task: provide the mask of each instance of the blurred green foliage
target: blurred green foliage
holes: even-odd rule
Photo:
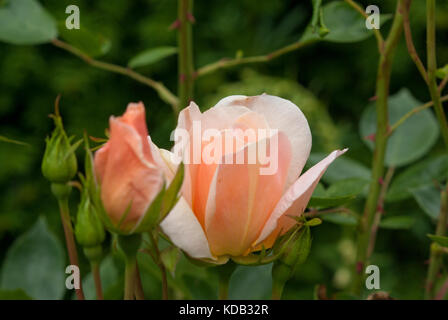
[[[129,101],[143,101],[146,107],[149,130],[154,142],[161,147],[170,148],[169,136],[176,122],[171,110],[152,89],[123,76],[92,68],[81,60],[49,44],[21,46],[0,42],[0,135],[30,144],[24,146],[0,141],[0,261],[1,270],[0,298],[16,297],[21,298],[70,298],[72,293],[63,291],[62,274],[43,269],[42,277],[51,276],[61,287],[41,289],[42,283],[33,284],[32,288],[22,287],[26,292],[13,289],[23,279],[11,277],[11,256],[25,264],[32,262],[22,258],[21,252],[34,249],[23,245],[30,236],[48,244],[35,262],[42,267],[46,256],[54,252],[47,262],[54,268],[67,262],[61,255],[63,235],[56,203],[40,170],[45,138],[52,129],[52,121],[46,116],[53,112],[55,96],[61,94],[60,108],[68,134],[80,137],[85,129],[92,136],[103,137],[109,116],[121,114]],[[336,162],[322,180],[325,188],[337,181],[352,178],[369,179],[371,154],[359,125],[361,117],[374,93],[378,53],[374,36],[361,42],[347,43],[321,42],[266,63],[218,71],[197,80],[194,99],[203,110],[213,106],[220,98],[233,94],[257,95],[264,92],[289,99],[301,107],[309,120],[314,140],[310,164],[322,159],[325,153],[336,148],[349,147],[349,152]],[[389,199],[385,206],[386,215],[379,233],[372,262],[381,268],[381,288],[397,298],[406,299],[422,298],[430,240],[425,235],[434,231],[434,209],[424,199],[439,196],[433,180],[447,181],[447,157],[432,159],[444,153],[443,145],[434,128],[429,128],[432,144],[421,141],[424,151],[407,157],[403,167],[397,168],[391,189],[398,199]],[[195,66],[199,67],[226,57],[234,57],[238,50],[245,56],[265,54],[299,39],[312,16],[311,1],[263,1],[244,0],[195,2],[194,46]],[[176,46],[176,32],[168,29],[177,16],[177,2],[173,0],[124,0],[104,1],[72,0],[40,0],[41,4],[55,17],[60,28],[67,16],[64,9],[70,4],[79,5],[82,26],[96,33],[88,41],[100,41],[101,45],[92,54],[103,60],[125,66],[136,55],[152,48]],[[322,225],[312,229],[313,245],[307,262],[299,268],[285,289],[284,298],[291,299],[313,298],[316,284],[327,284],[329,296],[347,287],[350,280],[350,271],[355,259],[354,228],[345,216],[328,217]],[[175,298],[216,298],[217,278],[213,271],[195,266],[182,256],[169,280]],[[395,94],[405,87],[415,100],[426,102],[430,97],[401,40],[392,69],[391,94]],[[268,298],[270,290],[270,265],[255,268],[241,267],[235,272],[230,285],[230,298]],[[158,63],[138,63],[138,71],[163,83],[175,93],[178,79],[176,57],[171,50]],[[102,263],[105,298],[121,298],[123,269],[113,251]],[[438,60],[441,67],[448,62],[448,2],[439,2],[437,14]],[[146,297],[160,298],[160,274],[149,257],[139,256]],[[411,17],[415,46],[425,57],[425,6],[423,1],[414,1]],[[395,1],[373,1],[358,1],[364,6],[377,4],[383,13],[393,13]],[[84,280],[87,297],[94,298],[93,279],[89,274]],[[363,192],[348,204],[355,211],[362,212]],[[90,46],[63,30],[61,37],[80,46]],[[73,214],[80,196],[73,191],[71,205]],[[82,274],[88,273],[87,261],[82,257]],[[403,140],[398,145],[406,149],[410,141]],[[381,29],[384,34],[390,26],[386,22]],[[47,236],[40,234],[48,226]],[[425,114],[432,118],[432,109]]]

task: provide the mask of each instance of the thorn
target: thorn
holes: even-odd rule
[[[176,19],[169,27],[169,28],[167,29],[172,30],[180,28],[181,22],[179,19]]]
[[[376,137],[375,133],[373,133],[365,137],[365,139],[370,141],[375,142],[375,135]]]
[[[378,180],[379,184],[382,185],[384,184],[384,181],[382,177],[381,176]]]
[[[382,205],[380,204],[378,204],[377,207],[377,212],[379,212],[383,214],[384,214],[384,209]]]
[[[94,142],[99,142],[97,143],[105,142],[108,140],[104,138],[95,137],[93,136],[89,136],[89,139],[93,141]]]
[[[363,263],[359,261],[356,263],[356,270],[358,274],[361,274],[363,269]]]
[[[376,101],[377,100],[377,96],[376,95],[371,97],[367,100],[372,101]]]
[[[186,78],[185,74],[180,74],[179,77],[180,81],[183,82],[184,82]]]
[[[192,13],[191,12],[187,12],[187,19],[190,23],[194,24],[196,21],[196,20]]]

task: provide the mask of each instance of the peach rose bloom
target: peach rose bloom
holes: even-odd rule
[[[94,162],[94,168],[97,179],[101,187],[101,198],[104,208],[112,223],[117,226],[127,210],[129,210],[126,217],[118,228],[123,231],[130,231],[139,224],[151,203],[163,186],[163,170],[158,164],[159,150],[149,139],[145,116],[145,109],[142,102],[128,104],[126,111],[121,117],[111,116],[109,121],[110,129],[110,137],[107,143],[95,153]]]
[[[267,144],[268,153],[272,144],[277,142],[277,170],[271,175],[261,174],[259,169],[264,166],[260,161],[250,164],[229,164],[228,162],[191,164],[192,151],[187,159],[183,159],[185,163],[185,177],[180,200],[161,224],[162,229],[178,247],[194,258],[206,258],[215,260],[224,257],[245,255],[264,246],[268,248],[272,246],[278,236],[288,231],[297,222],[289,216],[300,216],[305,209],[318,182],[331,162],[347,150],[334,151],[320,162],[301,175],[311,149],[311,133],[306,118],[298,107],[290,101],[274,96],[264,94],[259,96],[230,96],[221,100],[212,108],[202,113],[194,102],[180,113],[177,130],[187,130],[191,138],[190,150],[194,149],[194,125],[200,123],[200,130],[214,129],[223,134],[227,131],[238,129],[278,129],[277,133],[266,136],[257,136],[253,139],[243,139],[243,147],[235,148],[231,156],[235,157],[243,153],[246,158],[249,151],[263,142]],[[202,139],[199,148],[204,151],[209,142]],[[222,157],[230,156],[223,152]],[[172,154],[171,161],[176,158]]]

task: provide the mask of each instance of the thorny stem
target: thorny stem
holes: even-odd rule
[[[87,55],[73,46],[58,39],[52,40],[52,44],[80,58],[84,61],[90,65],[99,69],[105,70],[127,76],[156,90],[162,100],[171,106],[176,115],[179,111],[179,102],[177,97],[168,89],[160,82],[154,80],[134,71],[134,70],[117,65],[109,63],[96,60]]]
[[[427,0],[427,61],[428,83],[429,90],[431,98],[434,103],[434,107],[439,123],[443,138],[448,149],[448,125],[444,110],[442,104],[440,100],[440,93],[437,86],[436,79],[436,75],[435,75],[437,66],[436,59],[435,27],[435,11],[436,9],[435,0]]]
[[[441,94],[443,90],[448,82],[448,73],[441,82],[438,87],[439,94]]]
[[[440,266],[441,252],[438,247],[439,247],[436,243],[432,243],[430,249],[430,255],[428,271],[426,283],[425,288],[425,299],[432,299],[433,295],[434,287],[434,283],[438,274]],[[446,226],[448,222],[448,185],[446,190],[441,191],[441,206],[436,229],[436,236],[444,236],[446,231]]]
[[[239,65],[255,63],[267,62],[290,52],[297,50],[315,42],[315,40],[309,40],[307,41],[298,41],[281,48],[270,53],[269,54],[249,57],[229,59],[230,58],[225,58],[213,63],[204,66],[198,69],[196,73],[196,77],[200,77],[208,74],[220,69],[228,68]]]
[[[437,294],[435,298],[437,300],[443,300],[448,291],[448,276],[447,278]]]
[[[162,288],[162,299],[164,300],[168,300],[169,298],[169,289],[168,285],[166,268],[162,260],[160,251],[158,247],[158,242],[157,240],[151,232],[148,232],[151,243],[154,250],[155,255],[153,255],[150,250],[149,252],[154,261],[158,266],[161,272]]]
[[[426,83],[428,83],[428,76],[424,66],[416,50],[413,42],[410,24],[409,15],[409,11],[412,0],[405,0],[402,4],[401,10],[403,17],[403,25],[406,43],[409,54],[412,59],[416,65],[417,68]]]
[[[179,74],[178,73],[180,109],[185,108],[193,97],[194,85],[194,69],[193,54],[192,31],[192,18],[193,0],[178,0],[178,23],[179,21],[178,40],[179,52],[178,56]]]
[[[144,294],[144,292],[142,284],[139,270],[138,265],[138,261],[136,264],[135,284],[135,294],[136,300],[143,300],[145,299]]]
[[[94,281],[95,285],[97,300],[102,300],[104,299],[103,294],[101,282],[100,271],[100,266],[98,262],[92,262],[91,264],[91,268]]]
[[[67,249],[69,257],[70,263],[71,264],[79,267],[77,251],[73,233],[73,229],[70,216],[68,202],[68,196],[70,192],[71,187],[68,185],[56,184],[52,184],[52,189],[53,193],[57,198],[60,211],[61,221],[63,226]],[[79,281],[79,289],[75,289],[78,300],[83,300],[85,299],[82,287],[82,281]],[[65,195],[61,196],[61,193],[58,192],[58,188],[60,190],[65,190]]]
[[[435,27],[435,15],[436,5],[435,0],[427,0],[426,15],[427,13],[427,52],[428,86],[432,101],[433,100],[435,112],[437,116],[444,141],[448,149],[448,124],[442,104],[440,96],[440,91],[437,86],[435,73],[436,73],[437,64],[436,60]],[[435,243],[433,243],[430,248],[430,255],[428,272],[425,289],[425,299],[430,299],[433,297],[434,283],[440,267],[440,253]],[[436,235],[441,236],[445,235],[448,216],[447,192],[445,189],[441,194],[441,207],[436,229]]]
[[[388,137],[389,126],[388,109],[388,101],[390,77],[392,61],[394,52],[402,31],[403,19],[399,9],[403,0],[399,0],[396,9],[392,26],[384,45],[384,49],[380,56],[378,68],[376,87],[376,98],[377,128],[375,138],[375,147],[373,156],[372,171],[372,177],[366,202],[363,215],[358,226],[357,255],[355,274],[352,289],[355,294],[360,294],[364,277],[363,270],[368,260],[368,250],[376,211],[380,192],[380,179],[382,178],[384,170],[384,160]]]
[[[443,80],[438,87],[435,74],[437,66],[436,62],[435,35],[435,0],[427,1],[427,70],[426,70],[415,49],[412,38],[409,17],[409,11],[412,0],[403,0],[400,10],[403,15],[403,24],[406,42],[409,54],[416,65],[428,87],[441,130],[443,138],[448,148],[448,123],[444,112],[440,95],[448,80],[448,76]]]
[[[286,282],[273,281],[272,286],[272,297],[271,295],[272,300],[281,300],[282,295],[284,287],[284,286]]]
[[[317,210],[315,209],[308,212],[304,213],[304,217],[308,218],[312,218],[320,216],[324,214],[337,213],[342,212],[356,216],[356,213],[349,209],[344,207],[340,207],[338,208],[334,208],[322,210]]]
[[[372,226],[372,230],[369,241],[368,250],[367,256],[370,257],[373,252],[375,246],[376,238],[377,233],[382,214],[384,213],[383,211],[384,201],[387,193],[388,187],[392,179],[395,169],[394,167],[389,167],[387,171],[380,191],[380,196],[379,194],[377,209],[375,215],[374,221]]]

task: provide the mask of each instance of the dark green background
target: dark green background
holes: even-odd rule
[[[51,230],[64,243],[56,202],[50,193],[49,184],[41,175],[40,164],[44,149],[44,138],[52,131],[52,121],[46,116],[52,112],[55,97],[61,93],[60,106],[67,132],[80,137],[84,129],[92,136],[103,136],[110,115],[120,115],[130,101],[143,101],[146,107],[149,131],[154,141],[161,147],[170,147],[169,135],[176,123],[169,105],[165,104],[152,89],[123,76],[92,68],[77,58],[51,45],[19,46],[0,43],[0,135],[26,142],[29,147],[0,142],[0,267],[10,245],[41,216],[45,216]],[[374,36],[364,41],[346,44],[319,43],[281,57],[268,63],[233,68],[205,76],[196,82],[195,100],[203,110],[212,106],[221,98],[230,94],[260,94],[265,92],[291,98],[306,99],[303,108],[309,119],[315,142],[312,152],[328,152],[334,148],[349,147],[348,157],[370,166],[371,153],[359,136],[358,124],[361,114],[374,92],[378,54]],[[194,11],[196,22],[193,28],[195,65],[199,67],[224,57],[234,57],[237,50],[242,50],[245,56],[265,54],[297,40],[308,23],[312,9],[309,1],[196,1]],[[176,32],[167,29],[177,16],[177,2],[173,0],[145,0],[83,1],[41,0],[42,4],[61,22],[66,19],[65,6],[77,3],[81,12],[81,22],[110,39],[112,46],[109,54],[98,59],[122,65],[145,48],[176,45]],[[400,211],[416,217],[414,225],[409,230],[380,230],[374,261],[380,267],[382,288],[398,298],[422,298],[429,242],[425,235],[433,230],[433,225],[413,199],[385,206],[388,215]],[[288,284],[285,290],[285,298],[312,298],[315,284],[326,284],[330,293],[342,289],[354,250],[353,236],[354,228],[325,223],[313,229],[313,246],[309,260]],[[419,101],[429,101],[427,88],[409,57],[403,39],[399,43],[392,71],[391,94],[406,86]],[[216,278],[211,271],[197,270],[183,259],[180,268],[187,269],[183,278],[191,294],[178,297],[215,298]],[[163,83],[175,93],[177,85],[177,58],[172,56],[156,64],[137,70]],[[437,52],[440,66],[448,61],[448,2],[439,1],[437,16]],[[415,46],[425,60],[425,9],[423,1],[415,1],[411,13]],[[238,277],[247,278],[250,273],[242,267],[235,278],[234,298],[252,297],[253,292],[263,292],[263,288],[254,289],[237,281]],[[159,282],[156,273],[144,275],[145,287],[153,299],[159,297]],[[377,4],[383,13],[393,13],[395,1],[361,1],[365,4]],[[440,138],[430,154],[443,153],[443,145]],[[260,267],[256,274],[268,279],[269,271]],[[77,192],[73,192],[72,211],[76,208]],[[362,209],[362,199],[357,199],[353,206]],[[384,35],[390,26],[390,22],[380,29]],[[259,286],[260,278],[255,277],[252,282]],[[122,289],[116,284],[116,293]]]

